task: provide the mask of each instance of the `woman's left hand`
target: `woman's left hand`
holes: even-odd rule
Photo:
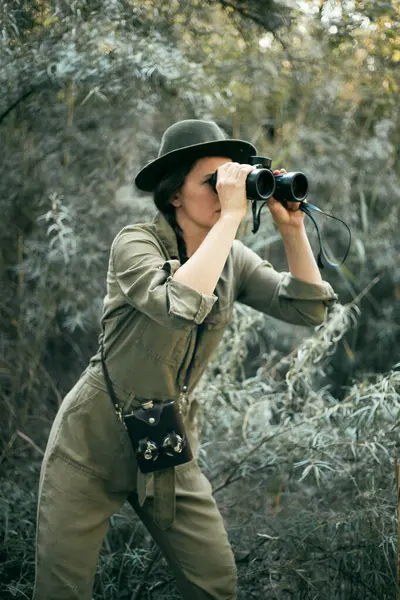
[[[300,204],[299,202],[288,202],[286,207],[272,196],[267,201],[267,203],[275,223],[280,228],[299,228],[303,226],[304,212],[299,210]],[[282,174],[287,172],[284,168],[279,170],[273,170],[274,175]]]

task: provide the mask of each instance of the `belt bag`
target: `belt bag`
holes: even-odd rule
[[[164,402],[151,400],[129,414],[123,416],[123,420],[133,446],[139,467],[142,472],[146,473],[176,466],[190,461],[193,457],[183,424],[182,417],[176,403],[172,401]]]
[[[103,336],[101,340],[101,355],[103,371],[108,391],[118,416],[121,421],[125,426],[132,444],[137,460],[138,466],[142,473],[147,473],[173,467],[190,461],[193,457],[191,449],[188,441],[179,407],[175,401],[149,400],[129,414],[123,415],[119,402],[114,390],[105,362],[103,341],[104,331],[103,326]]]

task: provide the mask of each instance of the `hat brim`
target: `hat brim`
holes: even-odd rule
[[[135,179],[135,184],[137,188],[143,191],[150,192],[154,190],[162,177],[169,171],[183,162],[187,163],[206,156],[218,156],[230,158],[235,162],[246,163],[249,157],[257,154],[256,148],[248,142],[241,140],[226,140],[207,142],[177,149],[166,154],[154,160],[144,167],[138,174]]]

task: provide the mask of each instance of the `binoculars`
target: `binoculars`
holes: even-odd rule
[[[261,201],[265,201],[272,196],[283,204],[287,202],[302,202],[307,197],[308,191],[308,180],[304,173],[300,172],[289,172],[284,174],[274,175],[271,169],[272,162],[270,158],[259,156],[250,156],[247,163],[256,167],[253,171],[248,174],[246,181],[246,195],[249,200]],[[217,171],[210,177],[209,183],[216,192],[217,175]]]

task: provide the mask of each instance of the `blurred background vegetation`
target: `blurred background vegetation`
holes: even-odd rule
[[[29,599],[33,584],[35,515],[40,464],[52,420],[62,400],[96,351],[110,243],[120,228],[129,223],[147,220],[154,214],[152,200],[131,185],[137,170],[156,155],[161,135],[172,122],[184,118],[213,119],[231,136],[249,140],[279,168],[304,170],[311,182],[310,201],[349,223],[353,237],[350,256],[339,269],[326,268],[323,273],[341,299],[321,329],[293,328],[238,305],[234,320],[197,393],[203,405],[201,464],[211,481],[233,545],[239,569],[240,598],[268,598],[302,600],[393,599],[398,592],[397,527],[397,487],[394,461],[400,421],[400,220],[400,7],[397,0],[168,0],[16,0],[0,3],[0,332],[0,474],[0,597]],[[116,515],[102,549],[93,598],[178,598],[176,589],[164,562],[154,555],[150,541],[135,515],[126,508]],[[241,227],[240,238],[280,270],[288,269],[279,235],[266,211],[259,232],[253,237],[250,216]],[[339,223],[319,217],[327,248],[340,259],[346,247],[346,231]],[[318,249],[313,226],[307,226],[314,249]]]

